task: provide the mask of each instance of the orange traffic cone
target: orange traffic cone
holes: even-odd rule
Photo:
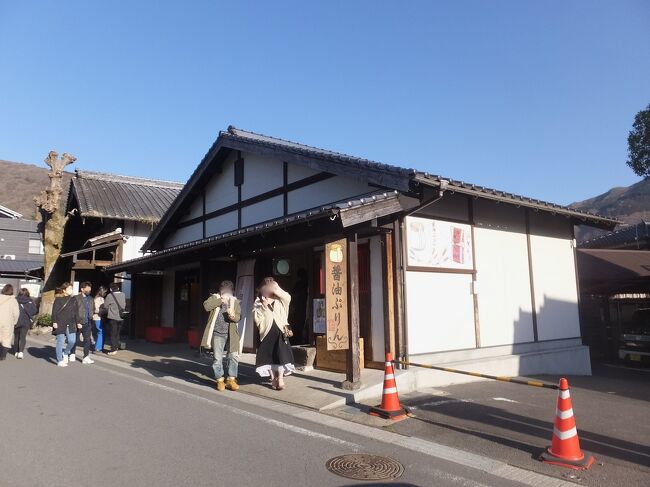
[[[386,419],[397,420],[405,419],[408,413],[408,409],[400,407],[392,361],[392,353],[386,353],[385,373],[381,406],[371,407],[369,414],[374,416],[378,416]]]
[[[589,469],[594,461],[594,457],[581,451],[570,395],[567,379],[561,378],[559,385],[559,389],[557,402],[556,415],[552,439],[552,445],[541,455],[540,460],[546,463],[557,465],[578,470]]]

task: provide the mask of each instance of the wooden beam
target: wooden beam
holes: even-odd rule
[[[346,379],[341,386],[348,390],[361,388],[361,380],[360,355],[361,351],[359,346],[360,332],[359,307],[359,284],[357,236],[354,234],[348,237],[348,259],[349,301],[348,309],[349,317],[349,347],[347,351],[346,370]]]

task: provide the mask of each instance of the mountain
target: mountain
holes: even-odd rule
[[[33,198],[46,188],[49,184],[48,169],[44,163],[42,168],[36,165],[0,160],[0,205],[20,213],[27,219],[36,219],[37,215],[37,210]],[[73,174],[66,172],[64,175],[64,191],[66,192]],[[63,206],[66,203],[62,201]]]
[[[604,193],[593,198],[571,204],[571,208],[592,212],[622,220],[626,224],[635,224],[641,221],[650,221],[650,177],[628,187],[615,187]],[[576,235],[577,241],[584,241],[607,232],[587,227],[579,227]]]

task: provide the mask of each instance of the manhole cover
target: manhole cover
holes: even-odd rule
[[[335,457],[329,460],[326,464],[327,469],[333,473],[343,477],[359,480],[375,480],[394,479],[400,477],[403,473],[404,468],[400,463],[390,458],[380,456],[363,454],[349,454]]]

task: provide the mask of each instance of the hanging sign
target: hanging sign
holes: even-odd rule
[[[325,245],[325,252],[326,289],[325,296],[327,328],[326,332],[327,342],[327,350],[344,350],[349,348],[348,317],[348,295],[347,262],[347,242],[345,238]]]

